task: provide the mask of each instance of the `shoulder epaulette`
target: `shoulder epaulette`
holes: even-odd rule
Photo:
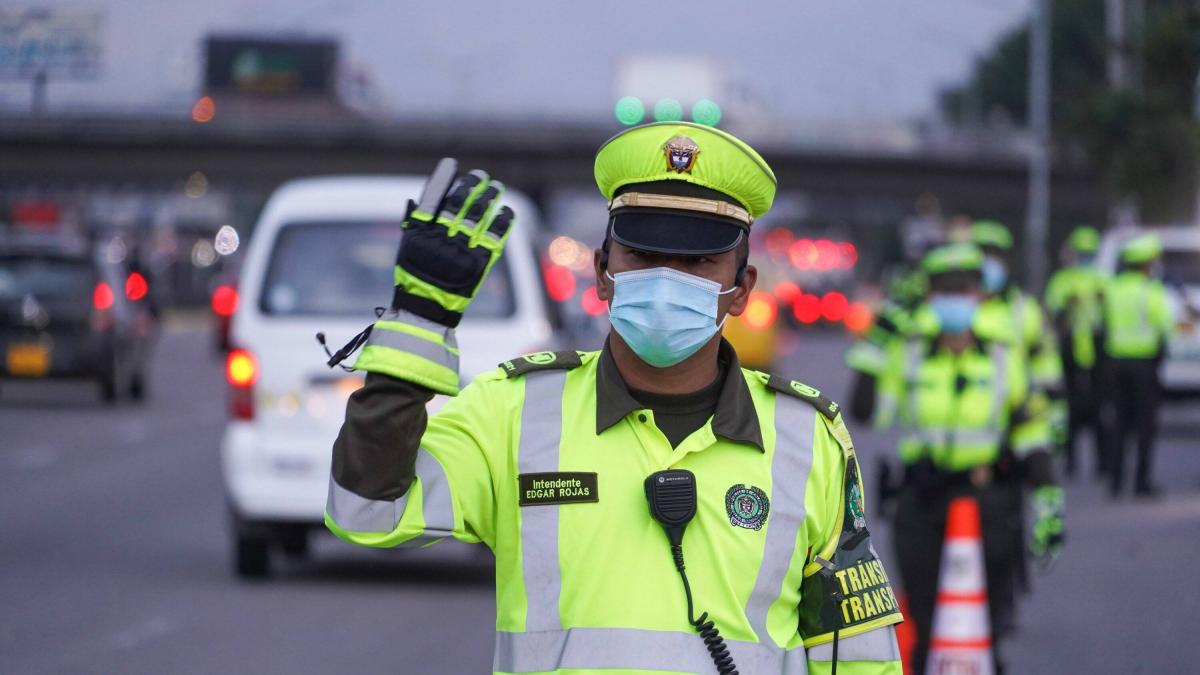
[[[580,354],[573,350],[553,352],[539,352],[515,358],[499,364],[504,370],[508,378],[518,377],[534,371],[560,369],[568,370],[581,366],[582,362]]]
[[[830,420],[834,420],[838,417],[840,410],[839,404],[826,397],[818,390],[805,384],[792,380],[786,379],[774,374],[768,374],[765,382],[767,386],[778,392],[798,398],[809,403]]]

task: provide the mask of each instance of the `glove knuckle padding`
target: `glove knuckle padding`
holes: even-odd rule
[[[397,263],[401,268],[419,279],[449,292],[464,296],[472,294],[491,258],[491,252],[483,248],[470,246],[468,237],[463,234],[448,236],[444,230],[422,228],[409,231],[405,237]]]

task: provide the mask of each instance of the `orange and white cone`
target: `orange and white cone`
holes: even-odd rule
[[[934,614],[925,675],[993,675],[994,671],[981,527],[978,503],[971,497],[958,497],[949,504],[937,599]]]

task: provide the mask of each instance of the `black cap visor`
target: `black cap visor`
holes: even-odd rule
[[[614,241],[630,248],[669,255],[689,256],[723,253],[736,247],[746,232],[746,228],[728,219],[715,216],[711,217],[697,213],[664,209],[623,209],[612,215],[611,234]]]

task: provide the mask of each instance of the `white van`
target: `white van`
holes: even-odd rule
[[[408,199],[417,199],[425,183],[421,177],[344,176],[296,180],[279,187],[265,206],[247,250],[238,285],[239,306],[232,322],[226,372],[230,387],[231,416],[221,446],[224,481],[232,520],[231,535],[236,573],[245,576],[266,576],[272,551],[277,545],[293,558],[306,555],[311,531],[322,526],[332,446],[343,419],[347,397],[364,381],[362,375],[329,368],[314,335],[322,331],[334,351],[374,320],[373,307],[391,303],[393,267]],[[552,335],[530,236],[539,226],[536,207],[525,197],[510,188],[502,200],[518,215],[504,255],[495,265],[457,331],[463,382],[513,356],[546,349]]]

